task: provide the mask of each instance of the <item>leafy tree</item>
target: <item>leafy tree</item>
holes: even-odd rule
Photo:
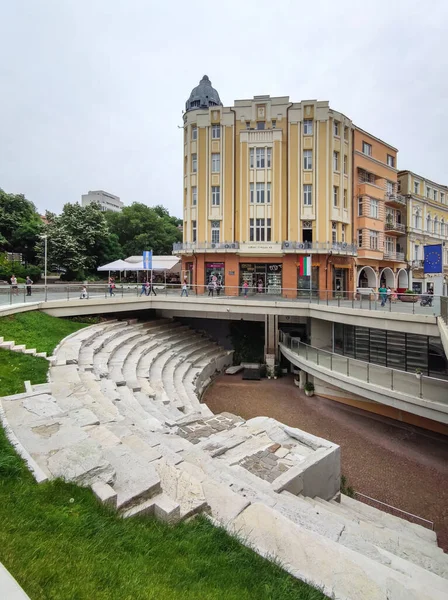
[[[34,262],[36,258],[36,252],[35,248],[41,232],[43,228],[43,224],[34,204],[30,201],[20,194],[9,194],[0,189],[0,247],[5,251],[16,253],[21,253],[25,262],[30,263]]]
[[[66,204],[60,216],[47,212],[48,225],[44,228],[47,236],[47,259],[50,270],[58,270],[62,268],[66,270],[66,279],[72,279],[83,278],[87,272],[93,272],[101,264],[119,258],[122,254],[122,250],[115,235],[110,234],[105,216],[97,204],[93,204],[83,207],[77,204]],[[39,247],[39,254],[42,261],[44,249],[42,242]]]
[[[138,255],[145,250],[152,249],[155,255],[167,255],[172,253],[172,243],[182,240],[182,233],[178,227],[183,221],[173,216],[162,206],[151,207],[140,203],[134,203],[130,206],[124,207],[121,212],[113,213],[106,213],[106,217],[109,224],[110,231],[117,236],[125,256]]]

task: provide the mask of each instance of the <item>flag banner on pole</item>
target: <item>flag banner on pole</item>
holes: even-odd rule
[[[443,249],[442,244],[437,244],[433,245],[424,245],[424,274],[428,273],[441,274],[443,273],[443,259],[442,261]]]
[[[152,270],[152,251],[143,251],[143,268],[146,270]]]
[[[311,276],[311,256],[300,256],[299,259],[299,275],[302,276]]]

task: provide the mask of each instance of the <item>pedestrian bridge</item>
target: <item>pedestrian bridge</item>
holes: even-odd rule
[[[448,381],[386,367],[372,363],[365,362],[313,347],[303,343],[299,339],[280,332],[279,348],[281,353],[294,365],[313,377],[317,388],[319,384],[316,381],[325,383],[365,399],[441,423],[448,424],[448,396],[447,391]]]

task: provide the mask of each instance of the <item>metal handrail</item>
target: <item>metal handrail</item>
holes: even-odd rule
[[[393,510],[407,516],[412,517],[426,523],[431,530],[434,531],[434,522],[409,512],[403,510],[368,496],[359,492],[354,492],[354,496],[363,498],[375,503]],[[366,501],[365,504],[369,504]]]
[[[309,360],[309,348],[317,353],[324,353],[332,357],[336,356],[349,361],[360,363],[365,366],[367,375],[372,365],[377,369],[381,369],[391,374],[392,382],[393,382],[393,373],[401,374],[405,373],[409,375],[409,377],[416,375],[410,371],[395,369],[376,363],[366,361],[327,350],[314,347],[301,341],[297,338],[293,338],[288,334],[280,330],[279,333],[279,342],[294,352],[292,341],[296,341],[298,349],[299,345],[305,346],[306,360]],[[420,378],[420,389],[421,391],[423,379],[432,382],[438,382],[444,385],[447,385],[447,380],[434,377],[430,377],[422,374]],[[286,338],[291,340],[291,345],[289,345],[283,341]],[[331,372],[341,372],[331,368]],[[393,383],[389,389],[394,390]],[[368,376],[365,381],[369,383]],[[420,398],[422,394],[420,390]],[[320,366],[324,366],[321,363]],[[358,379],[355,376],[354,379]],[[359,381],[363,381],[361,378]]]

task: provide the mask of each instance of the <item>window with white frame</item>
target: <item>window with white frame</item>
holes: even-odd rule
[[[363,244],[363,231],[361,228],[357,233],[357,244],[359,248],[361,248]]]
[[[393,188],[393,183],[389,181],[386,181],[386,193],[388,196],[392,196],[393,194],[394,189]]]
[[[441,203],[445,203],[445,195],[442,191],[440,194],[440,199]]]
[[[211,242],[216,244],[220,242],[220,221],[212,221],[211,224]]]
[[[303,122],[303,131],[304,135],[311,135],[313,132],[313,121],[310,119],[305,119]]]
[[[219,206],[220,204],[220,187],[218,186],[212,186],[212,206]]]
[[[420,187],[420,183],[416,181],[414,181],[414,193],[418,195],[419,195]]]
[[[417,209],[414,216],[414,225],[416,229],[420,229],[420,211]]]
[[[271,168],[271,158],[272,150],[270,147],[266,149],[267,158],[266,163],[267,161],[267,168]]]
[[[271,241],[271,219],[258,218],[256,219],[251,218],[249,222],[249,235],[250,241],[254,241],[261,242],[267,241],[267,242]]]
[[[395,240],[393,237],[387,236],[385,238],[385,248],[386,252],[390,254],[395,253],[396,248],[395,245]]]
[[[340,136],[340,122],[335,120],[334,123],[334,135],[336,136]]]
[[[343,205],[344,209],[347,209],[348,207],[348,193],[347,189],[344,189],[343,192]]]
[[[343,160],[343,170],[344,174],[347,174],[348,170],[348,156],[345,154],[344,153]]]
[[[431,192],[430,188],[428,187],[426,187],[426,194],[427,198],[430,198]]]
[[[440,232],[441,236],[445,236],[446,235],[445,228],[445,223],[443,218],[442,217],[440,224]]]
[[[268,182],[266,184],[266,201],[268,204],[271,203],[271,184],[272,183]]]
[[[197,126],[194,126],[194,124],[191,128],[191,140],[193,141],[197,140],[198,133]]]
[[[215,124],[213,125],[212,126],[212,139],[219,139],[221,136],[221,126],[216,124]]]
[[[438,193],[437,190],[433,190],[433,197],[434,201],[437,201],[438,197]]]
[[[249,130],[250,128],[250,121],[246,121],[246,129]]]
[[[258,121],[257,124],[257,130],[265,130],[265,122],[263,121]]]
[[[264,182],[262,183],[256,183],[256,203],[260,204],[264,204],[265,202],[265,184]]]
[[[369,241],[370,249],[375,250],[379,249],[378,248],[378,242],[379,238],[378,231],[370,230],[369,233]]]
[[[343,244],[346,240],[346,226],[347,225],[343,224],[341,226],[341,242],[343,242]]]
[[[431,216],[429,215],[428,214],[427,219],[426,226],[427,232],[432,232],[432,225]]]
[[[368,143],[363,141],[362,144],[362,151],[365,155],[370,156],[372,156],[372,145]]]
[[[334,207],[338,207],[339,205],[339,187],[337,186],[333,186],[333,205]]]
[[[434,221],[434,234],[438,234],[439,232],[439,223],[438,218],[439,217],[435,216]]]
[[[197,154],[193,154],[191,155],[192,167],[192,172],[197,172]]]
[[[192,242],[196,242],[197,238],[197,222],[196,220],[192,220]]]
[[[304,150],[303,153],[303,169],[306,170],[311,170],[312,168],[312,150]]]
[[[379,211],[379,201],[371,198],[370,201],[370,217],[373,218],[378,219]]]
[[[339,171],[339,152],[335,151],[333,153],[333,167],[334,171]]]
[[[337,241],[337,224],[336,222],[332,222],[332,243],[336,243]]]
[[[311,206],[312,204],[312,185],[310,184],[305,184],[303,187],[303,202],[304,206]]]
[[[218,153],[212,153],[212,172],[217,173],[221,172],[220,171],[220,154]]]
[[[395,167],[395,160],[394,156],[387,154],[387,165],[391,167]]]
[[[417,261],[419,260],[419,246],[420,245],[416,244],[414,246],[414,260]]]
[[[191,195],[192,205],[195,206],[197,205],[197,188],[196,186],[192,186],[191,191]]]
[[[256,168],[258,169],[265,168],[265,148],[256,148]]]
[[[358,199],[358,216],[363,216],[363,198],[361,197],[359,198]]]
[[[272,128],[276,128],[276,121],[277,120],[273,119],[272,118],[271,123]]]
[[[348,126],[345,126],[344,129],[344,139],[347,140],[348,140],[349,134],[349,130]]]
[[[254,183],[250,183],[250,203],[254,204]]]
[[[254,167],[254,154],[255,150],[252,146],[249,151],[250,161],[250,168],[253,169]]]

